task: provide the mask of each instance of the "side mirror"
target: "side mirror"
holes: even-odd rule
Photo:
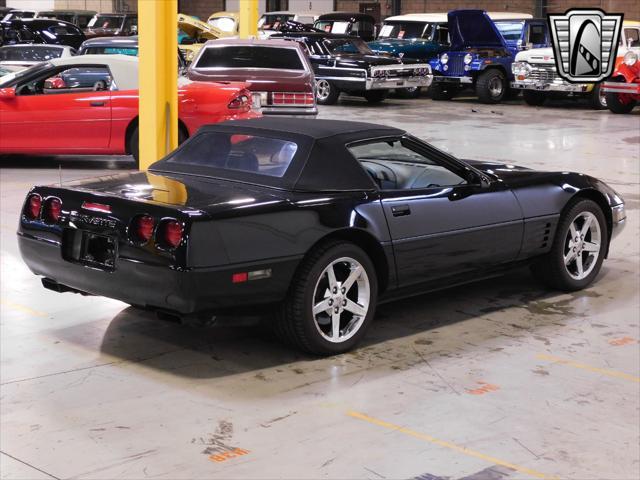
[[[11,100],[15,99],[16,95],[16,89],[12,87],[8,88],[1,88],[0,91],[0,100]]]

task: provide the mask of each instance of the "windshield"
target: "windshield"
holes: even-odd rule
[[[208,23],[212,26],[222,31],[230,33],[235,33],[235,19],[231,17],[217,17],[208,20]]]
[[[53,67],[52,63],[45,62],[39,63],[31,67],[12,73],[10,73],[0,78],[0,88],[4,88],[17,81],[24,77],[33,73],[37,73]]]
[[[358,53],[368,55],[373,55],[373,51],[369,47],[363,40],[356,38],[351,38],[347,39],[328,39],[324,41],[324,44],[331,53]]]
[[[522,33],[524,26],[524,22],[520,21],[515,22],[495,22],[495,24],[501,34],[506,41],[516,41],[521,39]]]
[[[216,132],[200,134],[174,153],[166,163],[197,165],[223,171],[238,171],[274,177],[283,177],[287,170],[298,148],[296,143],[278,139],[258,136]],[[218,176],[224,179],[224,174]]]
[[[385,22],[380,31],[378,38],[412,39],[422,38],[425,39],[431,39],[433,33],[434,25],[426,22]]]
[[[82,50],[82,54],[118,54],[130,56],[138,56],[138,47],[122,47],[100,46],[90,46]]]
[[[265,14],[260,19],[258,27],[261,29],[276,29],[282,24],[294,18],[294,14]]]
[[[304,70],[304,66],[297,51],[292,48],[278,48],[262,46],[223,46],[219,47],[206,47],[194,68],[251,68],[274,69]]]
[[[34,18],[35,16],[35,12],[31,11],[11,11],[4,16],[3,21],[7,21],[12,19],[27,18]]]
[[[63,50],[64,49],[52,47],[50,48],[34,47],[26,45],[24,46],[0,47],[0,61],[35,61],[39,62],[61,57]]]
[[[121,27],[123,23],[124,17],[120,16],[110,15],[97,15],[89,22],[88,27],[92,28],[117,29]]]

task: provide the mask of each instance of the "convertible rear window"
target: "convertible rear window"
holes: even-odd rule
[[[62,48],[49,48],[26,46],[13,46],[11,47],[6,47],[0,48],[0,61],[46,61],[55,58],[61,57],[63,50]]]
[[[305,70],[303,64],[296,50],[291,48],[280,48],[253,46],[223,46],[219,47],[206,47],[195,67],[196,68],[255,68],[278,69]]]
[[[215,132],[199,134],[173,154],[167,161],[169,163],[195,165],[233,171],[238,171],[275,177],[283,177],[287,170],[298,148],[296,143],[279,139],[250,135]]]

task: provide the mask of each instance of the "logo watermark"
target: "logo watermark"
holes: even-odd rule
[[[563,15],[549,14],[548,18],[558,75],[570,82],[598,82],[610,76],[613,71],[622,26],[623,14],[608,14],[598,9],[570,9]]]

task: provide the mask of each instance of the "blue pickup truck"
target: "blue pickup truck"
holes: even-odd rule
[[[431,91],[433,100],[449,100],[464,88],[473,88],[480,101],[484,103],[500,103],[510,92],[510,84],[513,79],[511,66],[517,53],[521,50],[548,46],[550,41],[547,23],[544,19],[533,19],[530,14],[512,13],[488,13],[482,10],[455,10],[448,13],[448,23],[451,48],[430,61],[434,76]]]

